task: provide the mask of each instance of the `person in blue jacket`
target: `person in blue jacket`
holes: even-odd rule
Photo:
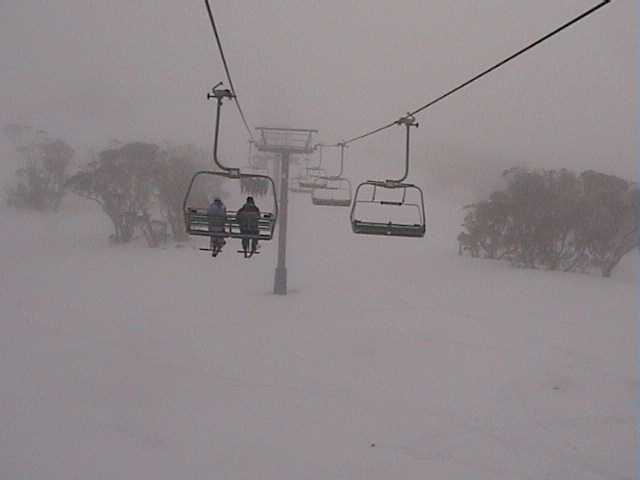
[[[213,202],[209,205],[207,212],[209,223],[209,233],[225,234],[226,215],[227,214],[225,205],[219,197],[216,197]],[[221,250],[226,243],[223,236],[218,236],[210,235],[210,247],[212,252],[212,256],[216,256]]]

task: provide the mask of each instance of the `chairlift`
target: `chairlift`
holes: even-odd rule
[[[269,176],[239,173],[236,175],[218,171],[199,171],[193,176],[183,203],[183,208],[186,230],[189,235],[222,238],[269,240],[273,238],[277,217],[277,199],[275,195],[275,184]],[[197,186],[206,182],[206,176],[222,179],[242,180],[251,179],[260,179],[270,184],[274,197],[274,211],[262,211],[258,223],[258,231],[254,233],[241,232],[239,219],[235,210],[227,210],[223,228],[219,229],[210,229],[211,220],[207,214],[208,202],[207,195],[202,195],[202,189]]]
[[[310,187],[303,187],[301,183],[306,183],[307,177],[301,174],[299,174],[294,176],[290,177],[289,191],[296,193],[311,193],[314,189]]]
[[[300,187],[308,189],[310,192],[314,189],[321,188],[325,187],[328,183],[326,179],[326,171],[323,169],[315,169],[307,168],[306,173],[298,182]]]
[[[424,199],[423,190],[415,184],[405,183],[409,170],[410,136],[410,128],[419,126],[411,115],[400,119],[395,123],[406,126],[406,150],[405,173],[401,179],[369,180],[358,185],[352,205],[350,217],[353,233],[360,234],[407,237],[424,237],[426,230]],[[394,214],[386,216],[386,222],[378,219],[364,220],[361,215],[363,210],[392,212]]]
[[[299,187],[302,189],[306,189],[310,192],[316,188],[321,188],[328,183],[325,178],[327,174],[325,169],[322,166],[322,155],[320,151],[318,164],[314,166],[309,166],[305,167],[305,173],[298,181]]]
[[[254,140],[249,140],[249,152],[247,165],[247,169],[254,173],[268,175],[269,169],[269,163],[270,157],[266,154],[254,153],[252,148],[255,142]]]
[[[326,181],[326,183],[315,187],[312,191],[312,203],[317,206],[338,206],[347,207],[351,205],[352,199],[352,187],[350,181],[342,176],[344,167],[344,150],[347,146],[343,143],[328,146],[341,148],[341,157],[340,169],[337,175],[329,176],[322,176],[317,179]],[[322,154],[322,148],[328,145],[319,145],[320,149],[320,154]]]
[[[311,195],[312,203],[317,206],[335,206],[350,207],[352,200],[352,187],[350,181],[345,178],[340,178],[336,179],[330,179],[326,185],[320,188],[313,189]]]
[[[269,193],[270,189],[269,182],[262,178],[253,177],[255,178],[243,178],[240,180],[242,193],[244,194],[263,197]],[[249,154],[247,168],[251,173],[268,176],[268,157],[253,154],[252,149],[253,141],[249,139]]]
[[[213,153],[213,160],[222,171],[198,171],[193,175],[183,201],[183,211],[186,231],[189,235],[216,238],[227,238],[269,240],[273,238],[278,212],[277,198],[275,184],[272,178],[267,175],[255,173],[241,173],[239,168],[228,168],[219,162],[217,154],[221,106],[224,98],[234,98],[233,93],[227,89],[217,89],[222,83],[218,83],[207,96],[208,99],[215,98],[217,102],[216,122]],[[205,181],[205,186],[207,178],[215,185],[215,180],[228,180],[241,182],[249,180],[257,180],[268,184],[272,193],[273,201],[273,210],[262,211],[258,223],[258,230],[252,233],[242,232],[236,210],[228,210],[222,228],[211,228],[212,219],[207,213],[208,203],[207,192],[197,187]]]

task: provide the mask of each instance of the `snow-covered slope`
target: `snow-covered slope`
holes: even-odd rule
[[[140,245],[108,246],[109,224],[94,207],[67,208],[61,214],[46,216],[0,211],[0,314],[4,331],[0,338],[0,478],[7,479],[302,479],[628,479],[634,474],[636,280],[628,258],[612,278],[513,269],[503,264],[457,256],[455,241],[461,214],[457,205],[431,199],[428,236],[422,240],[361,237],[350,234],[346,209],[312,207],[307,196],[295,196],[291,209],[288,265],[290,294],[285,297],[271,295],[276,245],[265,243],[260,256],[246,261],[230,245],[216,261],[196,249],[202,240],[194,240],[182,248],[148,249]]]

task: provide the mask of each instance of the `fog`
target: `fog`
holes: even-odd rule
[[[334,143],[385,124],[420,106],[594,5],[582,0],[550,1],[402,1],[389,8],[389,2],[329,0],[318,2],[285,0],[276,2],[214,2],[213,7],[237,92],[251,126],[286,126],[320,129],[318,140]],[[63,0],[52,2],[26,0],[0,3],[1,123],[27,123],[66,139],[77,148],[103,144],[111,138],[187,141],[209,146],[215,104],[205,101],[206,92],[225,76],[203,2],[147,2]],[[636,1],[617,0],[548,42],[419,115],[420,128],[413,133],[414,175],[427,183],[435,168],[464,173],[519,164],[547,167],[592,168],[632,179],[635,165],[634,129],[636,105]],[[378,175],[393,176],[402,169],[402,131],[398,127],[351,145],[346,174],[357,180]],[[235,109],[229,102],[223,110],[222,150],[228,157],[245,159],[247,134]]]
[[[288,207],[287,296],[272,295],[279,240],[261,240],[259,254],[245,259],[239,238],[231,238],[215,260],[207,250],[209,237],[177,238],[154,246],[147,239],[154,220],[170,220],[162,204],[118,213],[132,225],[125,244],[109,211],[124,194],[120,184],[107,186],[103,204],[67,194],[59,211],[46,213],[10,208],[0,198],[0,358],[0,479],[134,478],[160,480],[182,478],[338,479],[629,479],[637,469],[637,267],[636,244],[608,278],[599,277],[601,254],[581,270],[560,270],[561,260],[576,263],[595,242],[564,241],[578,229],[568,214],[602,228],[585,229],[593,238],[613,224],[617,251],[630,244],[627,227],[636,226],[625,194],[623,215],[609,215],[619,202],[597,212],[581,208],[542,212],[565,234],[559,247],[570,252],[556,262],[521,264],[488,241],[493,254],[473,256],[486,233],[464,221],[463,204],[491,192],[503,169],[516,165],[546,168],[593,169],[631,179],[636,177],[637,47],[637,1],[616,0],[578,24],[418,116],[419,128],[413,129],[411,181],[424,188],[426,223],[403,226],[425,228],[424,239],[353,234],[348,208],[315,206],[308,194],[290,193]],[[599,0],[426,0],[211,1],[237,92],[250,125],[319,129],[318,141],[330,143],[348,139],[398,119],[587,10]],[[74,146],[76,167],[114,140],[189,143],[210,148],[215,107],[205,94],[225,76],[203,0],[109,1],[83,0],[0,0],[0,128],[9,123],[30,125]],[[348,146],[344,175],[354,183],[371,178],[398,178],[403,172],[404,129],[394,127]],[[220,153],[230,166],[246,165],[247,133],[233,102],[224,102]],[[200,190],[203,210],[210,195],[221,195],[231,212],[246,198],[242,183],[234,181],[236,190],[214,181]],[[0,132],[0,189],[11,182],[20,159]],[[323,150],[327,174],[338,172],[339,148]],[[537,191],[530,217],[565,200],[537,203],[550,190]],[[130,183],[150,195],[151,186],[141,174]],[[98,182],[67,183],[76,194]],[[267,197],[256,197],[263,214],[270,208]],[[127,180],[134,170],[112,169]],[[182,233],[182,214],[172,216]],[[158,190],[155,203],[167,203]]]

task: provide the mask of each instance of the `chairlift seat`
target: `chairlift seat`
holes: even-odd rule
[[[426,229],[425,225],[417,224],[401,224],[388,222],[388,223],[362,221],[354,219],[352,222],[352,231],[357,234],[379,235],[388,236],[414,237],[422,237],[426,234]]]
[[[313,189],[318,188],[323,188],[328,184],[327,180],[321,179],[317,177],[313,177],[309,178],[299,179],[299,186],[303,188]]]
[[[275,223],[275,217],[269,213],[262,213],[258,222],[258,233],[242,233],[240,230],[240,224],[235,211],[228,211],[225,218],[223,231],[210,231],[210,225],[214,217],[210,217],[205,209],[188,208],[185,214],[185,225],[188,234],[198,236],[245,239],[272,240]]]
[[[298,186],[292,185],[289,189],[289,191],[296,193],[311,193],[313,189],[311,188],[305,188]]]
[[[319,206],[334,206],[349,207],[351,204],[351,199],[327,199],[312,197],[312,204]]]

